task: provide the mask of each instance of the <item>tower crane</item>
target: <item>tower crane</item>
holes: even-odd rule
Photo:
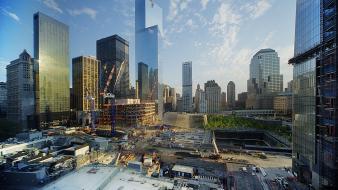
[[[118,72],[117,73],[116,79],[114,84],[113,87],[112,92],[108,93],[107,91],[113,77],[114,72],[116,72],[115,68],[116,66],[117,65],[113,65],[113,66],[106,82],[105,88],[101,94],[103,96],[103,100],[104,102],[107,98],[109,103],[111,104],[111,135],[114,136],[115,134],[115,118],[116,114],[115,105],[115,95],[116,83],[117,85],[120,81],[121,77],[121,73],[124,69],[125,65],[125,59],[124,59],[121,64]]]

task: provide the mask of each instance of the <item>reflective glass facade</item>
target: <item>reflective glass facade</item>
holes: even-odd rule
[[[100,92],[103,92],[107,81],[113,67],[115,65],[115,71],[112,76],[111,82],[107,88],[107,93],[114,93],[117,98],[128,98],[130,90],[129,71],[129,42],[117,35],[112,36],[108,37],[98,40],[96,44],[96,49],[97,59],[101,62],[100,73]],[[120,71],[120,80],[116,84],[116,77]],[[121,65],[124,60],[124,65],[121,71]],[[113,88],[115,84],[115,89]]]
[[[258,83],[259,93],[281,92],[283,88],[283,82],[282,77],[280,74],[280,59],[276,51],[271,49],[263,49],[261,50],[255,54],[251,60],[250,67],[250,79],[256,79],[257,85]]]
[[[294,168],[297,168],[297,171],[302,181],[311,182],[311,172],[315,162],[315,140],[316,136],[315,131],[315,121],[316,101],[315,96],[316,74],[316,58],[313,58],[295,65],[294,64],[293,77],[293,144],[293,164]]]
[[[278,93],[283,91],[283,77],[280,73],[280,59],[277,52],[272,49],[262,49],[255,54],[251,60],[250,67],[250,78],[248,82],[248,90],[249,98],[247,102],[247,107],[255,109],[273,109],[273,97]]]
[[[321,34],[320,13],[320,6],[321,0],[297,0],[296,17],[295,35],[295,39],[294,54],[298,55],[314,47],[320,43],[321,39],[320,34]]]
[[[141,62],[139,62],[138,65],[138,79],[139,97],[141,99],[146,99],[148,97],[149,89],[149,82],[148,65],[145,64]]]
[[[148,0],[136,0],[135,3],[135,55],[136,71],[137,77],[142,76],[148,75],[148,80],[138,78],[139,93],[142,93],[138,96],[144,100],[157,100],[162,98],[162,95],[158,96],[160,90],[159,87],[159,56],[158,50],[162,29],[162,9],[156,4],[152,1]],[[148,74],[144,73],[139,73],[145,71],[145,70],[138,71],[139,63],[147,64],[148,70],[147,69]],[[147,86],[150,88],[145,88]]]
[[[38,62],[38,70],[36,78],[36,112],[40,114],[41,121],[46,121],[66,119],[70,108],[69,74],[69,30],[68,26],[42,13],[39,12],[34,15],[34,55]]]
[[[294,84],[293,89],[294,93],[293,100],[294,106],[293,121],[294,125],[293,136],[293,169],[298,175],[300,180],[307,183],[311,183],[317,189],[336,189],[338,181],[338,155],[338,134],[336,129],[337,117],[337,86],[336,82],[337,78],[336,43],[337,36],[336,35],[337,5],[335,0],[297,0],[296,26],[295,41],[295,56],[288,62],[294,64]]]

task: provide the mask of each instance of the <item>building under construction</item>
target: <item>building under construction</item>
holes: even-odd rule
[[[115,122],[116,126],[125,127],[144,125],[150,125],[154,123],[155,119],[155,102],[142,102],[138,99],[117,99],[114,105],[115,107]],[[99,118],[99,125],[95,132],[99,133],[109,133],[109,135],[111,131],[112,117],[112,104],[104,104],[102,111]]]
[[[317,189],[336,189],[338,185],[338,138],[337,125],[338,121],[337,100],[337,50],[336,46],[337,40],[336,26],[337,18],[337,5],[336,0],[297,0],[295,47],[294,56],[289,62],[294,65],[293,78],[293,111],[293,170],[297,173],[298,179],[302,182],[309,183]]]

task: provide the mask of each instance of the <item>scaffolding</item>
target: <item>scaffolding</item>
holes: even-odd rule
[[[155,102],[142,102],[140,103],[131,103],[115,104],[115,118],[116,124],[117,126],[126,127],[136,126],[143,125],[150,125],[154,123],[155,119]],[[108,126],[111,124],[112,120],[112,115],[111,111],[114,109],[111,109],[112,104],[104,104],[103,109],[99,118],[99,128],[108,128],[104,126]]]

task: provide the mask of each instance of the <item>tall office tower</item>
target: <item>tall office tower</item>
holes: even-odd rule
[[[100,86],[99,91],[101,94],[104,90],[107,81],[110,75],[112,75],[111,81],[107,89],[107,93],[114,93],[116,98],[128,98],[130,90],[129,73],[129,42],[117,35],[113,35],[96,41],[96,54],[97,58],[101,63],[99,71],[99,80],[100,78],[99,84]],[[120,79],[117,83],[116,80],[117,75],[120,75]],[[114,72],[111,74],[113,68]],[[121,68],[121,64],[124,63]]]
[[[206,92],[202,90],[200,91],[199,100],[199,108],[198,112],[201,113],[207,113],[207,107]]]
[[[184,62],[182,65],[182,91],[183,107],[183,111],[186,112],[192,112],[192,102],[193,104],[192,97],[192,63],[191,61],[189,62]]]
[[[19,58],[13,61],[6,67],[7,71],[7,89],[11,89],[7,91],[7,119],[16,122],[22,125],[23,129],[27,129],[35,126],[30,126],[29,122],[34,114],[34,108],[35,103],[34,96],[34,66],[35,62],[28,53],[24,50],[19,56]]]
[[[139,63],[138,64],[138,94],[139,99],[144,100],[146,100],[149,94],[149,78],[148,69],[148,65],[141,62]]]
[[[252,78],[247,81],[247,93],[246,106],[245,104],[246,109],[255,109],[259,108],[259,104],[257,96],[258,94],[258,86],[257,82],[255,78]]]
[[[199,113],[205,113],[207,112],[207,108],[206,106],[207,104],[206,99],[206,95],[203,89],[201,89],[199,84],[198,83],[197,88],[195,92],[195,111]]]
[[[199,106],[200,98],[200,94],[202,90],[200,87],[199,83],[197,86],[197,88],[195,92],[195,101],[194,102],[195,106],[195,110],[193,111],[198,112],[199,112]]]
[[[293,89],[293,80],[289,81],[287,84],[287,89],[286,87],[285,91],[288,92],[292,93]]]
[[[230,81],[227,86],[227,106],[229,109],[233,109],[235,108],[236,98],[235,83],[232,81]]]
[[[295,44],[294,57],[288,61],[294,66],[293,73],[293,157],[293,169],[301,181],[312,184],[316,189],[336,189],[338,185],[338,166],[337,162],[338,154],[338,134],[336,129],[338,116],[337,107],[337,60],[336,56],[337,52],[336,45],[337,33],[336,35],[337,5],[336,0],[297,0],[296,15]]]
[[[0,82],[0,117],[4,117],[6,115],[7,111],[7,86],[5,82]]]
[[[280,73],[280,59],[276,51],[272,49],[262,49],[256,53],[251,60],[250,67],[250,78],[248,82],[248,93],[252,96],[248,97],[254,96],[256,102],[253,106],[254,109],[273,109],[273,98],[279,93],[283,91],[283,77]],[[258,89],[252,89],[256,87]]]
[[[206,112],[209,113],[216,113],[220,112],[221,102],[221,89],[219,85],[213,80],[209,80],[211,81],[206,81],[208,82],[204,84],[205,93],[206,105]]]
[[[174,88],[170,88],[169,95],[169,96],[171,99],[173,111],[176,111],[177,101],[176,93],[176,89]]]
[[[236,106],[238,109],[245,109],[247,97],[247,92],[241,92],[243,93],[239,93],[238,96],[238,100]]]
[[[158,74],[159,70],[159,54],[158,49],[160,41],[161,33],[163,32],[162,27],[162,9],[155,3],[151,0],[135,0],[135,57],[136,69],[137,77],[142,76],[148,75],[148,80],[140,80],[140,78],[137,78],[139,82],[139,86],[141,95],[140,98],[144,100],[159,100],[158,106],[162,105],[161,101],[163,101],[162,96],[158,93],[163,91],[159,89],[160,82],[158,81],[160,78]],[[141,63],[147,65],[148,69],[145,74],[139,73],[145,70],[138,71],[139,65]],[[141,93],[141,88],[147,86],[150,88],[143,88]]]
[[[94,109],[96,110],[98,109],[99,91],[99,69],[100,63],[95,57],[85,56],[80,56],[72,59],[72,79],[74,99],[74,109],[77,111],[91,111],[91,100],[88,98],[94,98]]]
[[[221,110],[225,110],[226,108],[227,103],[227,99],[226,92],[222,92],[221,95]]]
[[[162,102],[167,103],[167,98],[169,98],[170,87],[168,85],[164,85],[163,90],[163,99],[164,101]]]
[[[36,102],[36,112],[40,117],[39,121],[43,121],[47,122],[55,120],[60,120],[67,119],[69,115],[70,105],[69,76],[69,30],[68,26],[42,13],[39,12],[34,15],[34,56],[37,61],[38,67],[36,74],[36,96],[35,94]]]
[[[165,85],[164,84],[163,90],[163,94],[164,110],[165,112],[169,112],[176,111],[176,93],[175,89],[170,87],[171,86]]]

